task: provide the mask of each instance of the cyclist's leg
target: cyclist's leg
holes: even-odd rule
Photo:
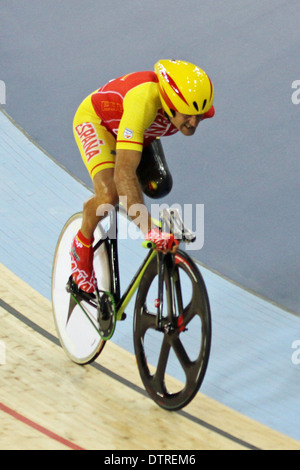
[[[101,124],[99,118],[93,110],[90,97],[87,97],[80,106],[74,118],[73,128],[75,137],[80,153],[92,179],[95,193],[89,200],[84,203],[83,210],[83,220],[82,225],[74,240],[71,251],[72,269],[73,278],[80,288],[88,292],[93,292],[95,288],[96,284],[93,268],[93,234],[101,218],[97,214],[97,209],[99,205],[104,204],[115,205],[117,201],[117,193],[113,177],[115,162],[115,139]]]
[[[94,194],[91,198],[84,203],[83,210],[83,221],[81,229],[82,234],[88,239],[92,239],[94,231],[103,216],[96,215],[102,212],[98,210],[101,205],[110,207],[111,206],[115,206],[118,201],[118,196],[114,180],[114,169],[110,169],[105,169],[98,172],[93,178]]]

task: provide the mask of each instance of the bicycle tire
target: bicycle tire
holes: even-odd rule
[[[102,351],[106,343],[100,336],[96,310],[85,302],[77,303],[66,290],[66,286],[71,273],[71,267],[70,250],[73,239],[80,228],[82,221],[82,213],[76,213],[66,223],[63,228],[57,243],[53,263],[51,292],[52,290],[52,308],[55,326],[62,347],[69,358],[78,365],[85,365],[94,361]],[[111,280],[108,255],[105,242],[97,250],[94,257],[94,267],[97,279],[98,288],[109,292],[111,287]],[[95,239],[94,244],[98,242],[102,235],[102,230],[100,224],[96,230],[94,236]],[[70,302],[73,302],[74,308],[70,317],[69,314]],[[82,312],[82,306],[87,313],[88,317]]]
[[[157,332],[157,311],[151,305],[157,295],[157,285],[155,281],[157,274],[157,262],[156,258],[152,261],[145,272],[137,294],[134,315],[134,347],[140,375],[146,390],[152,399],[161,407],[169,411],[176,411],[188,405],[198,392],[203,381],[207,368],[211,345],[211,316],[209,300],[205,284],[201,274],[197,266],[186,253],[179,250],[175,256],[176,282],[176,301],[178,309],[175,328]],[[166,326],[172,321],[174,325],[174,319],[170,305],[166,305],[170,302],[169,294],[171,286],[171,279],[168,270],[165,275],[165,305],[168,309],[164,313]],[[176,382],[168,376],[177,376],[179,371],[184,379]],[[191,296],[187,296],[185,286],[183,291],[183,282],[192,289]],[[198,348],[195,353],[195,344]],[[186,297],[180,301],[181,296]]]

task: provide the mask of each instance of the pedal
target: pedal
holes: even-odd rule
[[[95,294],[93,293],[88,293],[78,287],[73,278],[72,275],[71,275],[66,285],[66,291],[69,293],[79,297],[83,300],[95,300],[96,298]]]
[[[78,288],[75,283],[72,277],[73,276],[70,276],[67,283],[65,288],[68,293],[74,293],[75,289],[75,285],[78,290]]]
[[[116,319],[115,304],[113,296],[107,292],[103,292],[98,302],[97,310],[98,314],[99,330],[101,337],[106,340],[110,339],[113,334],[115,329]]]

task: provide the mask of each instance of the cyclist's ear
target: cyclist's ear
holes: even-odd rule
[[[170,193],[173,185],[173,180],[166,161],[162,145],[160,139],[157,139],[143,150],[141,161],[137,169],[137,174],[142,190],[146,196],[156,199],[163,197]]]

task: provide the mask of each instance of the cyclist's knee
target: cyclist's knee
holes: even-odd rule
[[[105,216],[114,209],[118,201],[118,198],[113,194],[106,194],[105,197],[95,197],[96,203],[96,215],[101,218]]]
[[[94,188],[95,192],[95,196],[94,196],[96,200],[98,205],[103,204],[114,206],[118,203],[118,195],[116,187],[114,180],[114,173],[113,169],[108,169],[100,172],[96,175],[93,181]]]
[[[95,210],[97,206],[97,203],[94,196],[83,203],[83,212],[86,217],[95,217]]]
[[[85,220],[91,220],[95,223],[100,220],[104,217],[112,210],[113,210],[118,201],[117,201],[113,195],[109,196],[107,193],[106,197],[97,196],[95,195],[91,198],[83,203],[83,211]]]

